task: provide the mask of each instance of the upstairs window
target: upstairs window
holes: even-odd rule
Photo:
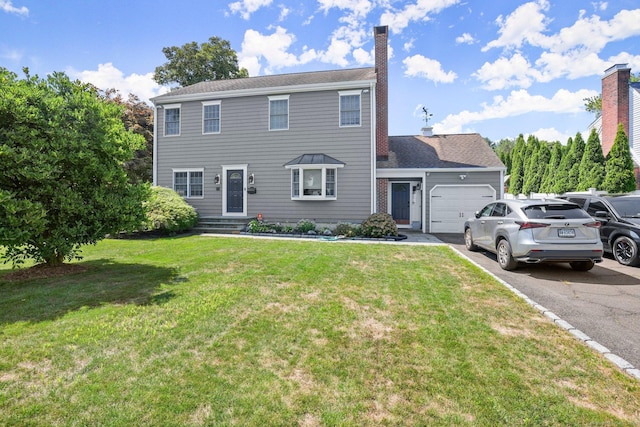
[[[172,105],[167,105],[164,107],[165,113],[165,136],[173,136],[180,135],[180,104],[176,104]]]
[[[209,101],[207,102],[203,102],[203,134],[211,134],[220,133],[221,101]]]
[[[361,91],[345,91],[339,92],[340,102],[340,127],[346,127],[361,126]]]
[[[203,198],[203,188],[204,178],[202,169],[196,170],[174,170],[174,191],[184,198]]]
[[[289,95],[285,95],[281,96],[269,96],[269,130],[287,130],[289,127]]]

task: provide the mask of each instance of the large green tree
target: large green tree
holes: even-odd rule
[[[521,133],[517,139],[514,147],[512,151],[512,161],[511,172],[509,182],[509,192],[512,194],[517,195],[521,193],[523,188],[526,153],[527,147],[523,136]]]
[[[167,59],[166,63],[155,68],[154,80],[161,85],[167,85],[176,84],[181,87],[190,85],[204,81],[230,79],[248,77],[248,70],[239,67],[236,53],[231,47],[229,41],[216,37],[211,37],[208,42],[200,44],[193,42],[178,46],[165,47],[161,50]]]
[[[136,230],[146,218],[143,203],[149,193],[148,185],[130,185],[123,166],[145,142],[141,136],[125,130],[122,120],[123,108],[116,103],[106,101],[92,86],[72,81],[63,73],[54,73],[43,79],[27,75],[24,79],[0,67],[0,163],[2,171],[0,175],[0,246],[4,246],[6,260],[18,264],[29,258],[52,266],[77,257],[82,245],[95,243],[110,233]]]
[[[619,124],[615,140],[613,145],[607,156],[605,169],[606,171],[606,176],[603,182],[602,188],[610,193],[629,192],[636,189],[636,181],[634,173],[634,166],[630,151],[627,137],[621,124]]]
[[[575,160],[572,155],[573,138],[569,137],[566,145],[563,149],[563,154],[556,174],[556,178],[552,188],[552,192],[559,194],[572,190],[574,190],[570,187],[569,176],[569,172],[573,163]]]
[[[584,153],[586,144],[580,132],[578,132],[574,138],[573,143],[571,147],[570,158],[571,161],[568,178],[568,190],[564,191],[576,191],[579,185],[580,173],[580,165],[582,157]]]
[[[551,193],[555,192],[554,187],[559,175],[557,175],[563,154],[562,144],[558,142],[552,142],[551,155],[548,164],[544,172],[541,185],[539,191],[545,193]]]
[[[577,190],[582,191],[587,190],[590,188],[600,189],[605,176],[605,160],[599,138],[595,129],[592,129],[589,137],[585,146],[584,152],[579,165],[579,177]]]
[[[527,195],[534,192],[539,192],[544,174],[549,162],[551,155],[548,145],[545,141],[540,141],[535,137],[529,138],[529,142],[532,146],[532,152],[526,174],[525,181],[523,188],[523,193]]]

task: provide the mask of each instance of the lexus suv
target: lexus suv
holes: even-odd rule
[[[465,222],[464,229],[465,244],[467,249],[473,251],[480,248],[495,253],[500,267],[506,270],[513,270],[521,263],[568,262],[573,270],[587,271],[593,268],[594,264],[602,260],[603,248],[599,235],[600,222],[592,218],[576,204],[565,200],[549,199],[503,199],[488,204]]]
[[[630,266],[640,266],[640,256],[639,252],[640,242],[640,195],[607,195],[573,194],[561,196],[565,200],[576,203],[595,219],[601,222],[600,233],[604,251],[611,254],[620,264]]]

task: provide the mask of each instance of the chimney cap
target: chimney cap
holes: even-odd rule
[[[616,64],[606,70],[605,71],[605,76],[606,76],[613,73],[617,71],[624,70],[630,70],[629,66],[628,68],[628,63],[624,63],[626,64]]]

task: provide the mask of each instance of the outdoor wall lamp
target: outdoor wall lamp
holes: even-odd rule
[[[464,180],[465,179],[467,175],[463,174],[460,174],[459,176],[460,180]]]
[[[255,177],[253,173],[250,173],[248,177],[248,184],[250,185],[254,185],[255,183]]]
[[[220,174],[216,174],[214,178],[214,184],[219,185],[220,183],[220,178],[221,180]]]

